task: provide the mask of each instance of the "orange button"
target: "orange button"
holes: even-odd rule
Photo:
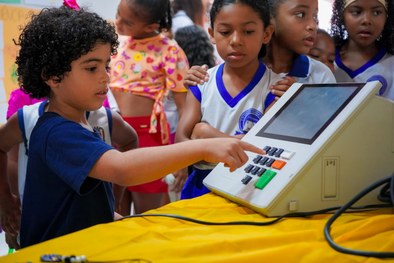
[[[272,165],[271,167],[279,170],[283,168],[286,164],[286,162],[281,160],[275,160]]]

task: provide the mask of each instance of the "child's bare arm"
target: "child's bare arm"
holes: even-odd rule
[[[193,131],[195,125],[200,122],[201,118],[201,106],[199,101],[195,97],[191,91],[189,90],[186,97],[186,103],[187,107],[184,107],[182,114],[180,117],[177,128],[175,141],[178,142],[186,141],[191,139],[191,135]]]
[[[188,70],[186,75],[185,77],[184,84],[186,87],[191,86],[195,86],[199,84],[203,84],[203,83],[208,81],[209,77],[209,74],[207,73],[208,67],[207,65],[204,65],[200,66],[193,66]]]
[[[187,92],[173,92],[173,96],[174,100],[177,110],[178,114],[178,118],[182,118],[181,117],[186,106],[186,102]]]
[[[215,128],[207,123],[203,122],[198,122],[194,127],[191,137],[191,139],[195,139],[214,138],[218,138],[222,137],[227,138],[231,137],[230,135],[226,134]]]
[[[138,148],[138,136],[134,128],[126,122],[123,119],[116,111],[111,110],[112,116],[112,135],[111,137],[112,141],[112,145],[122,152],[129,150]],[[123,199],[124,194],[126,190],[126,186],[121,186],[114,183],[113,186],[113,190],[115,201],[115,211],[118,212],[120,211],[121,200]],[[116,212],[115,217],[116,219],[117,214]]]
[[[115,111],[111,110],[112,116],[112,143],[118,150],[123,152],[128,150],[137,148],[138,146],[138,136],[136,132],[133,127],[131,127],[128,123],[124,121],[120,115]]]
[[[242,166],[249,159],[245,151],[251,151],[260,154],[264,154],[264,151],[246,142],[232,138],[213,138],[211,139],[192,140],[180,143],[164,146],[142,148],[121,153],[115,150],[110,150],[104,153],[98,160],[90,172],[89,176],[121,185],[135,185],[152,181],[162,177],[172,172],[202,160],[214,163],[222,162],[232,171]]]
[[[0,223],[4,231],[12,235],[16,235],[19,231],[20,214],[21,212],[20,207],[20,203],[19,198],[15,195],[13,195],[10,187],[9,180],[7,172],[8,167],[7,162],[7,153],[15,146],[16,146],[23,141],[22,138],[18,123],[17,114],[14,114],[7,122],[6,124],[0,126]]]
[[[172,172],[175,178],[175,181],[170,190],[176,192],[180,192],[187,178],[188,173],[187,172],[187,168],[182,168],[182,169],[175,171]],[[186,107],[186,102],[187,92],[173,92],[174,99],[177,109],[178,114],[178,118],[181,119],[184,111]]]

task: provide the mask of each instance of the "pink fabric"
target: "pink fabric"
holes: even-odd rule
[[[77,11],[81,10],[80,9],[79,5],[77,4],[76,0],[65,0],[63,1],[63,5],[64,5],[68,7]]]
[[[103,103],[103,106],[107,108],[110,108],[110,103],[109,105],[108,97],[106,97]]]
[[[18,111],[18,109],[23,107],[24,106],[31,105],[44,100],[44,97],[43,99],[39,99],[31,98],[28,94],[24,93],[19,87],[19,89],[13,90],[10,95],[10,97],[8,103],[8,107],[6,117],[7,119],[11,117],[14,113]]]
[[[19,108],[37,103],[42,101],[46,99],[45,98],[39,99],[31,98],[28,94],[24,93],[19,87],[19,89],[13,90],[10,95],[10,97],[8,103],[8,107],[6,117],[8,119],[16,112],[17,112]],[[110,106],[107,98],[106,98],[103,103],[104,108],[105,107],[110,108]]]

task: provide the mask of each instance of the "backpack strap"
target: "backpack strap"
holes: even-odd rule
[[[25,124],[24,119],[23,108],[19,108],[21,109],[18,109],[17,114],[19,127],[22,133],[23,138],[24,142],[25,150],[25,154],[28,155],[28,141],[26,136],[26,132],[24,122]]]
[[[105,107],[106,112],[107,114],[108,122],[109,130],[111,138],[112,138],[112,130],[113,126],[112,128],[113,124],[112,113],[110,109],[111,108],[107,108]]]

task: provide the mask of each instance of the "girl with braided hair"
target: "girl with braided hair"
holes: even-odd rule
[[[394,5],[392,0],[335,0],[333,6],[333,14],[331,20],[331,33],[334,39],[336,48],[335,67],[335,76],[338,82],[366,82],[375,80],[379,80],[382,85],[378,94],[394,101],[394,83],[392,73],[394,65]]]

